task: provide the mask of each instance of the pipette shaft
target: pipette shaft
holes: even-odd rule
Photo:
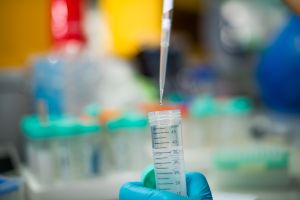
[[[173,0],[164,0],[163,10],[162,23],[161,43],[160,62],[160,80],[159,84],[160,90],[160,103],[162,104],[163,95],[164,91],[165,82],[167,63],[168,51],[170,38],[171,26],[173,7]]]

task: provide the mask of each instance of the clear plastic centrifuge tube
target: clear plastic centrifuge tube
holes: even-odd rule
[[[155,170],[156,180],[156,188],[160,190],[171,192],[184,196],[188,195],[187,194],[186,189],[186,185],[185,172],[183,150],[181,130],[181,114],[179,110],[170,110],[166,111],[153,112],[149,113],[149,120],[151,128],[152,142],[153,157]]]
[[[165,82],[167,63],[168,52],[170,36],[173,7],[173,0],[164,0],[163,11],[162,20],[161,41],[160,60],[160,79],[159,83],[160,91],[160,103],[162,104],[163,95]]]

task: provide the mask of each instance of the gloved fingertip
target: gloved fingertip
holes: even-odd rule
[[[206,177],[201,173],[197,172],[190,172],[186,174],[186,175],[189,180],[189,181],[196,180],[200,182],[207,183]]]
[[[191,198],[199,199],[204,200],[211,200],[212,198],[212,196],[210,188],[208,183],[204,175],[200,173],[196,172],[192,172],[187,174],[187,182],[188,196]]]
[[[132,199],[135,195],[139,195],[139,194],[144,192],[140,191],[143,189],[143,184],[140,182],[129,182],[122,185],[120,190],[119,193],[119,199],[122,200],[127,200]]]

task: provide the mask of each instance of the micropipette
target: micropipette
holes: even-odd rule
[[[173,9],[173,0],[164,0],[163,8],[162,23],[161,41],[160,58],[160,80],[159,84],[160,90],[160,104],[162,104],[163,95],[164,91],[165,79],[166,74],[167,62],[169,44],[171,28],[172,15]]]

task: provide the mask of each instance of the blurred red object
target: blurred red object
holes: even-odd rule
[[[70,41],[75,42],[82,45],[84,44],[86,40],[85,36],[83,32],[83,24],[84,0],[51,0],[51,29],[54,45],[55,47],[60,46],[65,44]]]

